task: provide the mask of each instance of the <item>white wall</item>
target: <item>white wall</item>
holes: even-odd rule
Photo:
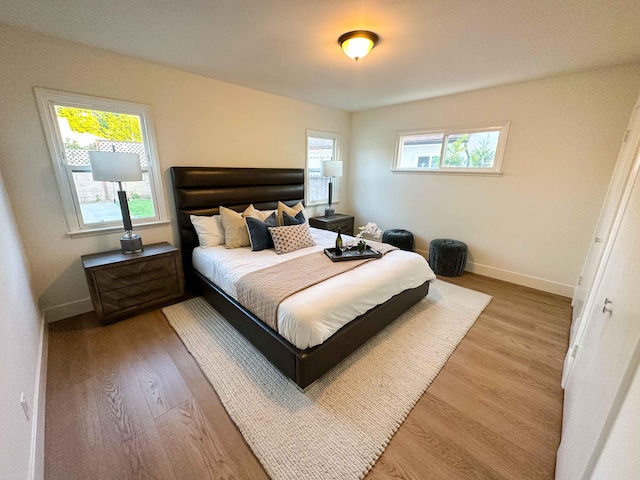
[[[0,266],[0,351],[0,479],[24,479],[31,478],[32,455],[38,456],[35,478],[42,478],[43,451],[41,442],[37,451],[34,446],[34,437],[37,424],[41,436],[43,425],[42,416],[43,410],[37,408],[42,338],[44,323],[40,317],[32,294],[27,267],[1,175],[0,178]],[[22,391],[25,395],[29,410],[29,419],[24,415],[20,402]],[[38,415],[40,423],[36,424]]]
[[[636,479],[640,478],[640,436],[640,417],[637,410],[640,405],[640,368],[635,374],[633,381],[620,410],[614,421],[613,427],[608,437],[598,460],[591,478],[595,480],[622,479]]]
[[[342,152],[348,152],[350,114],[345,112],[285,98],[225,83],[11,27],[0,25],[0,97],[2,101],[0,120],[0,149],[2,161],[0,165],[33,276],[34,293],[47,313],[47,319],[58,319],[92,309],[80,259],[81,255],[119,248],[119,234],[69,239],[62,204],[32,89],[36,86],[147,104],[152,107],[165,190],[170,191],[168,167],[198,165],[252,167],[305,167],[305,128],[334,132],[341,134]],[[140,230],[145,244],[163,241],[177,242],[177,234],[171,226]],[[346,180],[343,184],[341,211],[346,209]],[[168,195],[169,210],[174,217],[172,196]]]
[[[453,238],[467,242],[469,249],[468,270],[549,291],[570,296],[581,269],[633,105],[640,89],[640,64],[517,84],[354,113],[352,117],[349,196],[358,226],[374,220],[384,229],[403,228],[413,232],[418,250],[426,253],[430,241],[436,238]],[[391,173],[396,131],[401,130],[475,124],[511,120],[502,176],[494,177],[432,174]]]

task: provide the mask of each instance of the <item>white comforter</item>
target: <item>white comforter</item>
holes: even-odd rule
[[[435,280],[435,275],[424,258],[417,254],[396,249],[381,257],[308,288],[285,299],[278,308],[278,333],[299,348],[305,349],[322,343],[345,324],[404,290],[417,287],[425,282]],[[317,245],[278,256],[273,249],[253,252],[248,248],[227,249],[223,246],[205,248],[197,247],[193,253],[193,264],[195,268],[231,296],[237,300],[236,283],[244,274],[300,256],[334,246],[336,233],[310,228],[313,237]]]

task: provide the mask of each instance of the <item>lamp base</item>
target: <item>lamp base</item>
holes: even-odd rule
[[[325,210],[325,217],[334,217],[335,215],[335,209],[331,207],[327,207]]]
[[[128,233],[120,239],[121,246],[121,250],[123,254],[130,254],[139,253],[143,251],[143,247],[141,238],[139,235]]]

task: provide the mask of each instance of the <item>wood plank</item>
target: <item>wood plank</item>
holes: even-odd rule
[[[67,388],[66,395],[47,396],[46,404],[45,441],[46,459],[44,477],[51,480],[84,479],[91,480],[99,478],[99,470],[95,453],[103,451],[100,420],[97,409],[96,395],[100,388],[92,377],[86,379]],[[64,436],[59,434],[65,432]]]
[[[230,459],[227,451],[222,445],[221,438],[215,431],[215,427],[211,425],[201,411],[195,398],[191,398],[157,419],[157,423],[170,459],[176,471],[180,472],[181,478],[193,480],[210,480],[234,478],[238,469],[237,465]]]
[[[499,386],[506,384],[514,393],[522,393],[532,402],[538,404],[540,409],[546,404],[556,402],[562,403],[562,392],[557,387],[547,388],[531,377],[529,369],[525,370],[516,365],[511,365],[508,359],[501,359],[487,355],[477,354],[482,349],[475,349],[471,345],[460,351],[460,355],[451,359],[451,366],[457,369],[464,370],[464,377],[481,378],[485,380],[487,384]]]
[[[392,441],[365,478],[369,480],[423,480],[427,478],[454,478],[449,476],[452,470],[448,467],[445,473],[439,462],[431,462],[430,458],[416,454],[422,444],[428,441],[424,436],[418,436],[418,440],[414,442],[410,432],[412,424],[406,424],[402,431],[397,433]],[[407,442],[406,438],[411,438],[409,446],[405,446]]]
[[[163,347],[162,342],[153,328],[149,328],[149,314],[144,314],[118,324],[117,332],[121,340],[130,353],[139,384],[152,415],[156,418],[192,397],[192,394],[175,365],[173,360]]]
[[[557,431],[549,428],[527,415],[523,415],[520,409],[514,408],[514,404],[503,401],[497,394],[484,392],[474,383],[460,379],[453,375],[442,376],[432,384],[428,390],[429,394],[450,405],[466,415],[507,440],[517,444],[526,451],[551,465],[555,463],[555,453],[559,444],[559,436]]]
[[[102,449],[95,453],[95,460],[98,467],[98,479],[156,478],[173,478],[173,467],[169,461],[152,415],[147,405],[132,364],[132,357],[120,339],[117,331],[120,324],[114,324],[90,335],[88,339],[88,355],[89,363],[96,386],[97,414],[101,426]]]
[[[70,319],[62,320],[49,325],[48,361],[47,378],[47,399],[53,400],[59,395],[64,395],[67,389],[90,378],[90,374],[87,364],[87,349],[86,336],[95,330],[101,328],[93,312]]]
[[[404,465],[404,469],[410,471],[419,478],[433,478],[469,480],[490,478],[498,480],[503,478],[499,473],[481,462],[468,452],[467,448],[461,445],[457,439],[452,439],[433,428],[421,424],[418,414],[411,414],[402,426],[383,455],[395,458],[397,463]],[[421,410],[426,410],[429,417],[438,413],[431,410],[425,396],[423,396]],[[372,473],[378,469],[374,466]]]
[[[549,478],[554,474],[548,464],[529,454],[516,444],[508,441],[446,403],[427,392],[425,396],[424,408],[415,411],[414,421],[431,435],[442,437],[441,444],[445,445],[446,441],[451,442],[447,445],[451,451],[455,452],[467,462],[474,458],[475,463],[473,472],[480,472],[483,478],[496,478],[490,474],[489,469],[497,472],[501,477],[521,480],[532,479]]]

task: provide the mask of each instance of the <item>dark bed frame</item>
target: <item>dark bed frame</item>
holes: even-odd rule
[[[189,215],[218,215],[220,204],[242,213],[251,203],[259,210],[276,210],[278,200],[291,206],[304,199],[304,169],[233,168],[201,167],[170,167],[176,208],[181,250],[187,285],[192,292],[201,295],[275,366],[303,390],[381,330],[428,293],[428,281],[416,288],[407,290],[365,313],[344,326],[321,345],[303,350],[297,348],[193,268],[192,263],[192,250],[199,245],[197,236],[190,220]]]

